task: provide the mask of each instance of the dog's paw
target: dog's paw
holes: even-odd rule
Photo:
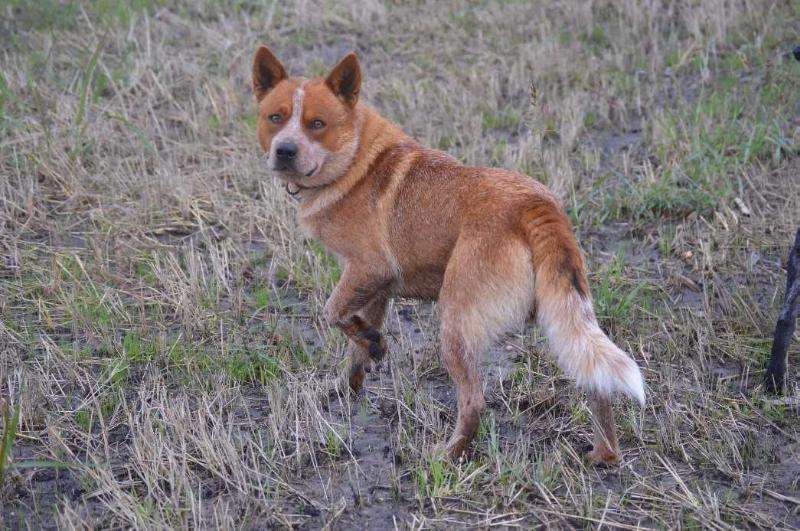
[[[452,462],[457,463],[461,460],[466,460],[467,457],[466,452],[469,442],[466,437],[459,435],[453,435],[444,448],[447,456]]]
[[[381,361],[384,357],[386,353],[386,347],[383,342],[379,343],[372,342],[374,343],[370,343],[369,350],[369,354],[373,361],[377,362]]]
[[[378,331],[373,328],[369,328],[364,333],[364,338],[369,341],[369,346],[368,351],[371,359],[375,362],[379,362],[384,358],[387,351],[387,345],[382,335]]]
[[[448,460],[454,464],[467,459],[466,447],[468,446],[461,441],[456,441],[452,438],[445,442],[441,442],[436,444],[430,448],[428,457],[432,460]]]
[[[599,448],[594,448],[585,454],[585,458],[588,463],[594,466],[609,467],[614,466],[619,464],[621,460],[619,454],[606,447]]]

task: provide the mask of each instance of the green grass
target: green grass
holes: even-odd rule
[[[123,336],[121,347],[123,356],[132,363],[140,363],[152,361],[159,351],[158,346],[155,342],[144,343],[140,336],[137,332],[128,332]]]
[[[427,467],[417,469],[417,484],[420,501],[447,496],[454,494],[453,489],[454,475],[452,471],[452,465],[440,458],[434,458],[429,462]]]
[[[679,101],[658,115],[653,125],[653,140],[654,166],[647,166],[637,175],[620,177],[618,186],[606,196],[606,208],[615,219],[632,218],[650,220],[666,217],[685,217],[692,213],[705,215],[744,192],[741,171],[750,166],[778,167],[786,158],[797,151],[796,141],[788,136],[787,117],[791,115],[793,101],[792,76],[783,69],[767,66],[763,78],[755,80],[743,77],[749,66],[738,60],[731,60],[729,55],[722,65],[720,77],[702,87],[696,101]]]
[[[229,352],[223,364],[226,374],[235,382],[246,384],[260,383],[265,384],[281,376],[281,363],[278,357],[268,350],[262,349],[236,349]]]
[[[14,20],[19,27],[33,29],[44,32],[52,32],[79,31],[83,22],[82,16],[84,12],[94,23],[125,27],[130,23],[133,17],[153,8],[158,3],[152,0],[134,0],[123,2],[116,2],[112,0],[93,0],[86,2],[62,2],[55,0],[39,0],[35,2],[28,2],[24,0],[3,0],[0,4],[0,10],[15,12]]]
[[[3,420],[3,425],[2,436],[0,439],[0,487],[2,487],[4,482],[6,471],[10,466],[10,462],[12,454],[13,446],[17,436],[17,430],[20,417],[21,405],[18,401],[12,412],[7,402],[4,399],[0,405],[0,414]]]
[[[253,295],[253,299],[256,305],[259,309],[263,308],[267,308],[270,306],[272,297],[270,291],[269,287],[259,287],[254,291]]]
[[[86,432],[90,432],[92,427],[92,422],[93,412],[88,409],[80,409],[75,414],[75,420],[76,424]]]
[[[652,309],[656,289],[645,281],[631,281],[626,273],[627,265],[625,257],[625,250],[622,246],[610,263],[598,272],[599,281],[594,284],[593,291],[594,300],[597,315],[603,320],[614,322],[627,322],[634,318],[633,313],[636,307],[640,307],[646,311]]]
[[[506,129],[514,132],[519,126],[522,118],[518,110],[514,109],[509,109],[502,111],[493,111],[487,110],[482,113],[482,122],[483,128],[487,130],[494,129]]]

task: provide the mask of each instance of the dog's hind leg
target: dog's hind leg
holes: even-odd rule
[[[618,462],[620,452],[616,429],[616,425],[611,400],[608,396],[596,393],[589,393],[589,403],[593,418],[592,418],[594,434],[593,448],[586,456],[592,464],[614,464]]]
[[[472,348],[460,330],[451,312],[451,317],[443,321],[441,334],[441,359],[451,379],[455,383],[458,412],[456,424],[453,432],[447,444],[447,451],[451,458],[456,459],[461,456],[478,431],[481,413],[485,407],[485,402],[482,390],[478,365],[479,352]]]
[[[478,431],[481,413],[485,406],[479,371],[480,356],[499,333],[515,324],[524,322],[532,302],[532,273],[529,250],[519,241],[507,241],[499,243],[476,238],[462,239],[457,244],[448,263],[439,297],[441,311],[440,350],[442,362],[455,385],[458,410],[455,428],[447,444],[447,451],[453,459],[459,458]]]

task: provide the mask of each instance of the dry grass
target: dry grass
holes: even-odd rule
[[[762,395],[760,382],[782,293],[784,254],[800,221],[800,106],[794,92],[800,68],[788,55],[797,3],[708,0],[694,1],[416,3],[250,2],[117,2],[0,1],[0,397],[11,460],[0,485],[0,527],[143,527],[147,528],[520,526],[656,528],[800,527],[800,375],[797,342],[790,352],[790,384],[783,399]],[[296,73],[320,74],[347,50],[358,50],[366,71],[365,97],[424,143],[446,149],[468,163],[518,168],[556,188],[572,216],[591,265],[593,291],[605,327],[643,366],[650,392],[646,409],[619,404],[625,464],[613,470],[587,468],[579,458],[590,440],[589,414],[583,397],[557,372],[535,330],[510,336],[484,359],[488,410],[470,461],[451,465],[433,451],[454,420],[454,394],[436,358],[434,307],[395,300],[388,322],[392,340],[389,360],[368,378],[366,397],[356,401],[336,393],[345,341],[320,323],[319,312],[339,273],[334,261],[296,230],[292,202],[264,171],[257,151],[248,71],[252,53],[258,43],[268,43]]]

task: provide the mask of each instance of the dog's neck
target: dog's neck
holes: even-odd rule
[[[358,139],[350,165],[343,175],[327,186],[316,188],[308,188],[300,190],[299,194],[301,201],[299,214],[301,218],[309,218],[316,215],[330,207],[342,198],[360,182],[368,177],[368,171],[371,165],[381,153],[392,146],[412,140],[402,130],[384,118],[373,108],[363,103],[358,103],[356,109],[356,135]]]

